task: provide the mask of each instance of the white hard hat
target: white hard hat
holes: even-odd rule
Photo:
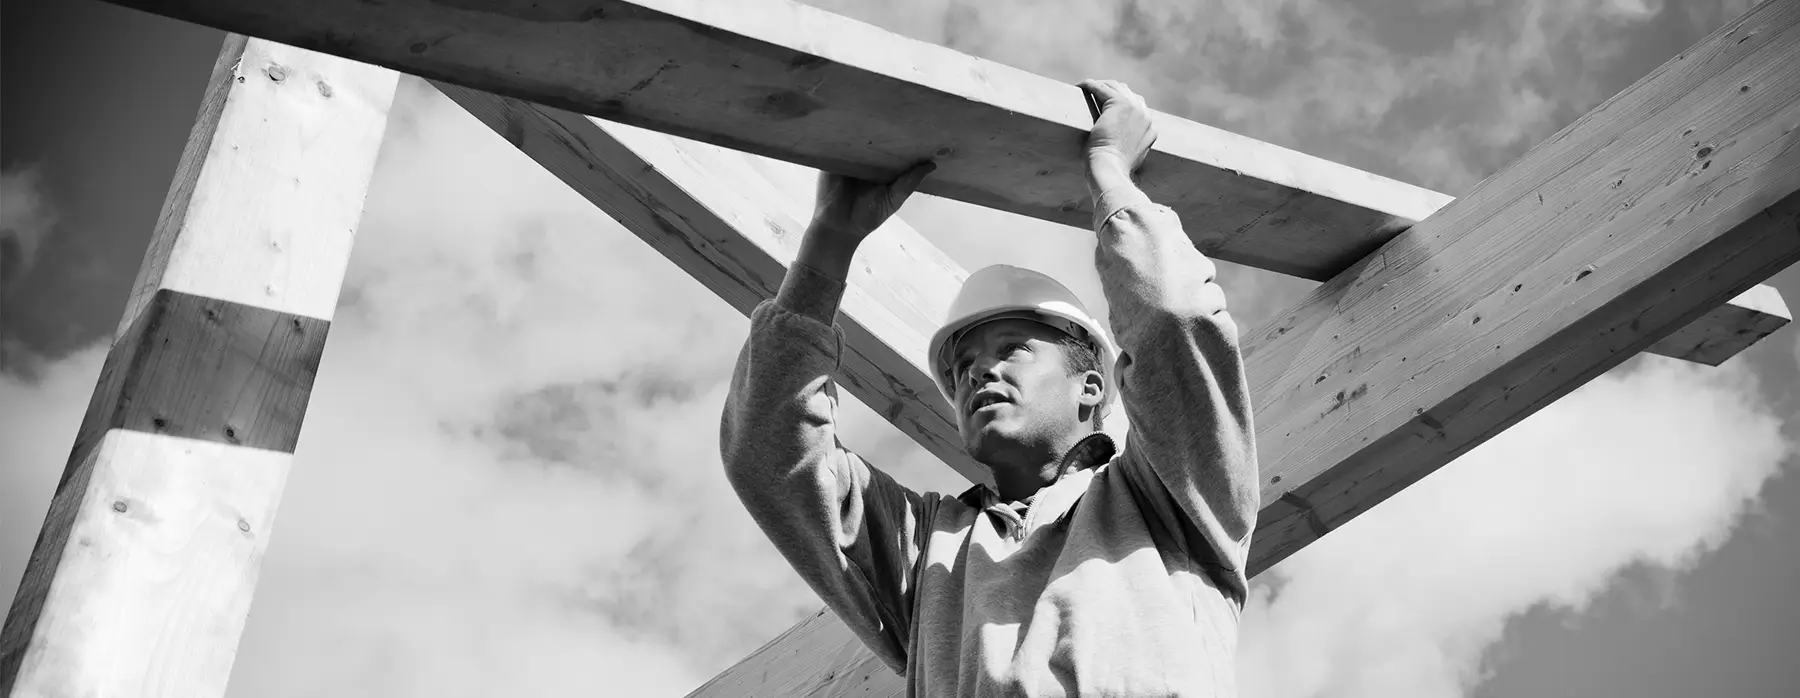
[[[962,334],[979,324],[1005,318],[1020,317],[1038,321],[1091,344],[1099,358],[1104,390],[1101,412],[1105,414],[1114,400],[1113,367],[1118,353],[1110,337],[1096,320],[1090,316],[1077,296],[1055,279],[1036,271],[1003,264],[980,269],[969,276],[952,302],[945,324],[933,334],[928,345],[930,368],[941,393],[954,405],[954,395],[949,354]]]

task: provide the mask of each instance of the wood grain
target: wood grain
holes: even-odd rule
[[[797,624],[753,653],[750,658],[733,666],[690,693],[689,697],[804,696],[811,698],[862,698],[898,695],[904,688],[903,682],[886,664],[869,652],[856,635],[828,610],[821,610]]]
[[[326,339],[329,321],[165,289],[157,291],[126,336],[120,338],[103,365],[100,380],[74,449],[78,454],[99,441],[108,429],[118,428],[293,453]]]
[[[8,637],[6,663],[0,666],[0,692],[12,696],[223,696],[277,505],[293,457],[289,453],[112,428],[81,460],[70,463],[69,496],[53,499],[43,534],[22,580],[21,600],[28,587],[45,590],[36,603],[14,604],[7,628],[24,634]],[[58,543],[59,551],[44,551],[45,542]]]
[[[398,78],[392,71],[235,35],[224,43],[117,335],[0,636],[0,694],[22,696],[130,695],[199,698],[223,694],[301,422]]]

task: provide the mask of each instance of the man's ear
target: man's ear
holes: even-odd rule
[[[1081,376],[1080,392],[1078,396],[1078,403],[1086,408],[1100,405],[1108,398],[1105,394],[1105,382],[1101,373],[1094,370],[1087,370]]]

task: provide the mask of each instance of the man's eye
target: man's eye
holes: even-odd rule
[[[1027,345],[1020,343],[1014,343],[1006,345],[1005,350],[1008,354],[1016,353],[1016,352],[1028,349]]]

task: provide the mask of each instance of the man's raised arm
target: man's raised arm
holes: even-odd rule
[[[1129,477],[1152,493],[1147,504],[1170,530],[1179,532],[1191,554],[1214,572],[1214,579],[1243,602],[1247,581],[1244,567],[1260,499],[1251,409],[1235,323],[1228,312],[1213,262],[1193,246],[1174,211],[1151,202],[1130,178],[1156,137],[1144,100],[1116,81],[1083,82],[1103,106],[1088,143],[1089,176],[1097,234],[1096,265],[1111,312],[1111,324],[1122,350],[1115,371],[1130,430],[1122,462]]]
[[[925,501],[841,446],[835,430],[837,395],[831,376],[838,366],[842,347],[835,319],[855,250],[865,238],[893,214],[932,168],[928,163],[887,185],[821,174],[818,209],[777,297],[752,311],[749,335],[736,363],[721,422],[721,453],[727,477],[751,515],[791,565],[872,650],[898,672],[903,672],[909,633],[913,567],[919,555],[920,521],[928,521]]]

